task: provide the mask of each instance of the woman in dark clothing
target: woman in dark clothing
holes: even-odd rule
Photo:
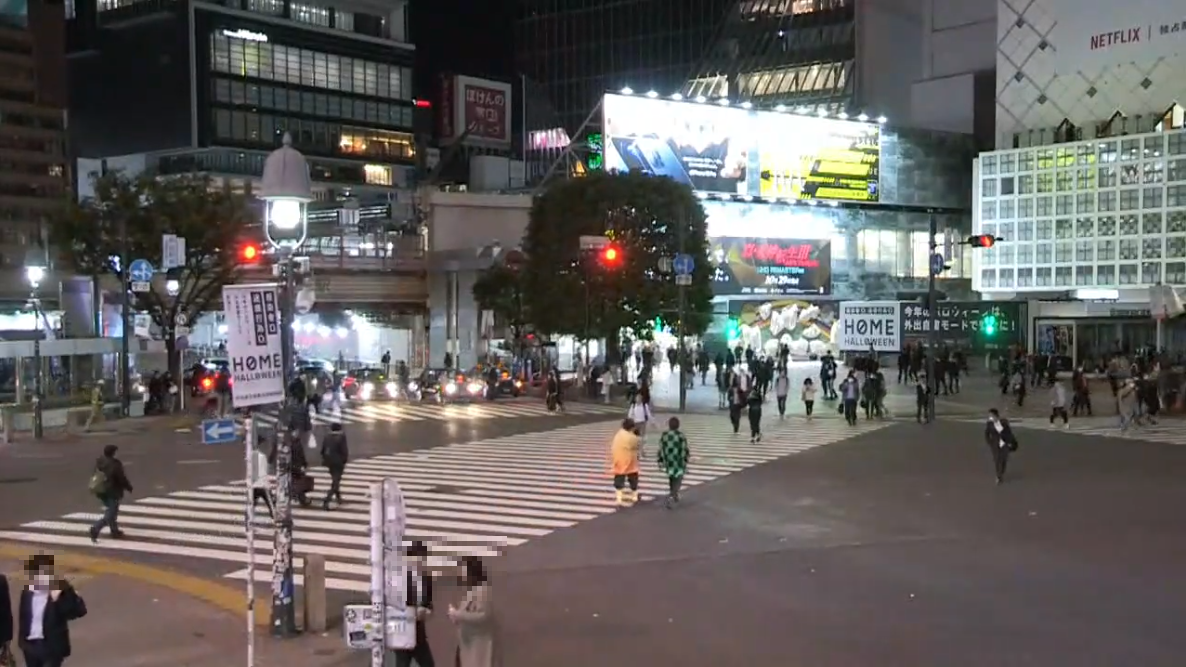
[[[71,655],[68,622],[85,616],[87,611],[84,601],[67,581],[55,577],[53,570],[53,555],[39,554],[30,558],[26,567],[34,583],[22,590],[19,603],[19,633],[17,637],[27,667],[61,667],[65,659]]]
[[[761,442],[761,429],[762,407],[763,397],[761,392],[755,388],[749,392],[747,399],[748,413],[748,417],[751,433],[751,443]]]

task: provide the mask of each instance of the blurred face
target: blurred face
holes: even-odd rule
[[[43,566],[30,574],[34,585],[40,588],[49,588],[54,579],[52,566]]]

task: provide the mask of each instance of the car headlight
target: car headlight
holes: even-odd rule
[[[373,392],[375,388],[374,384],[370,382],[365,382],[362,387],[362,391],[368,393]]]
[[[515,380],[514,383],[515,388],[522,388],[523,384],[521,380]]]
[[[391,395],[395,395],[398,391],[398,385],[394,382],[388,382],[386,385],[386,389],[387,393]]]
[[[470,382],[467,387],[470,393],[478,393],[483,391],[484,387],[481,383],[475,382]]]
[[[452,394],[456,393],[457,389],[457,385],[451,382],[445,385],[445,393]]]
[[[135,391],[141,393],[145,393],[147,392],[147,388],[143,384],[137,383],[134,388]]]
[[[418,390],[418,384],[415,382],[411,382],[408,386],[408,390],[413,392]]]

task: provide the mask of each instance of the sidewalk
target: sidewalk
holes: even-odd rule
[[[181,430],[188,431],[197,423],[194,417],[184,414],[176,415],[156,415],[103,421],[95,424],[90,431],[83,431],[81,427],[45,429],[41,442],[58,443],[90,442],[95,437],[128,435],[155,436],[165,433],[171,433]],[[36,441],[31,432],[18,432],[13,434],[12,443],[31,443]]]
[[[223,667],[230,664],[244,664],[247,649],[246,610],[235,613],[171,589],[112,574],[90,574],[59,565],[59,575],[72,582],[87,605],[88,615],[69,624],[73,656],[65,663],[91,667]],[[256,627],[256,667],[343,667],[367,663],[369,655],[347,649],[338,629],[324,635],[278,640],[271,638],[266,624]],[[0,570],[8,576],[13,609],[26,580],[19,560],[0,558]],[[257,621],[267,622],[268,597],[257,603]],[[267,590],[259,590],[258,595],[267,596]]]

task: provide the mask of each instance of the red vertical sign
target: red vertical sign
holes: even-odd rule
[[[508,117],[508,95],[505,90],[468,83],[463,83],[462,88],[464,111],[463,117],[471,138],[499,142],[509,142]]]

